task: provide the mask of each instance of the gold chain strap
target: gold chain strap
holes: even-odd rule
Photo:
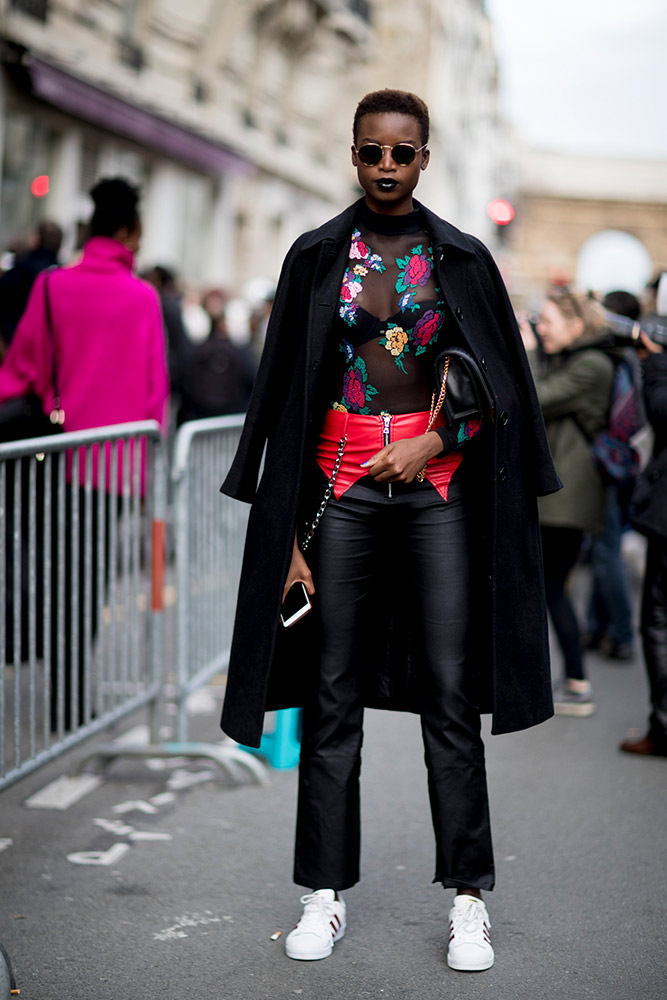
[[[432,397],[429,419],[427,427],[424,433],[428,434],[432,429],[436,419],[441,410],[445,398],[446,392],[447,377],[450,363],[450,356],[447,356],[445,360],[442,383],[437,401],[434,393]],[[426,474],[427,464],[416,476],[418,482],[423,482]]]

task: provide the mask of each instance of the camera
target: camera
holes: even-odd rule
[[[667,327],[652,321],[633,320],[624,316],[604,310],[608,328],[616,345],[621,346],[641,346],[640,333],[644,333],[650,340],[663,348],[667,348]]]

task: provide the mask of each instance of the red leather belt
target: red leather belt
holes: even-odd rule
[[[425,433],[430,415],[428,411],[394,415],[364,415],[329,409],[326,414],[317,449],[317,463],[327,477],[331,478],[341,439],[347,436],[342,459],[334,486],[334,495],[337,500],[356,482],[368,474],[367,469],[361,467],[361,463],[367,460],[388,443]],[[427,464],[425,477],[446,501],[451,478],[462,460],[462,452],[454,451],[440,458],[431,459]],[[435,427],[442,426],[445,420],[440,416],[435,423]]]

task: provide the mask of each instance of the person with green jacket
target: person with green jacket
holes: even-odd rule
[[[585,676],[580,632],[576,614],[566,588],[568,577],[576,562],[584,534],[597,534],[603,527],[605,488],[592,454],[591,440],[607,426],[614,370],[613,361],[606,351],[596,346],[604,330],[604,317],[598,304],[562,288],[554,288],[544,299],[537,327],[543,358],[538,351],[537,337],[528,325],[523,326],[523,336],[534,377],[554,463],[563,484],[562,491],[539,499],[539,515],[542,540],[547,607],[564,659],[564,679],[554,690],[554,707],[557,714],[588,717],[595,709],[591,685]]]

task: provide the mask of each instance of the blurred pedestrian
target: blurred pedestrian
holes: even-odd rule
[[[651,460],[639,479],[633,497],[632,523],[636,530],[647,536],[647,557],[642,599],[641,628],[644,655],[650,689],[651,711],[647,733],[639,739],[629,738],[621,742],[620,749],[626,752],[646,756],[667,756],[667,353],[641,333],[643,345],[644,395],[648,418],[655,435],[653,454]]]
[[[155,287],[159,295],[167,341],[168,370],[172,392],[177,387],[181,362],[190,344],[183,322],[181,301],[181,297],[174,272],[170,269],[161,265],[155,265],[143,274],[144,278]]]
[[[585,638],[585,648],[599,650],[613,660],[630,661],[634,657],[633,640],[632,609],[629,584],[622,552],[622,536],[630,526],[629,507],[634,478],[621,483],[607,482],[605,490],[604,530],[592,537],[590,550],[592,574],[592,585],[587,611],[587,632]],[[601,304],[609,311],[636,320],[640,317],[641,306],[636,296],[626,291],[619,290],[608,293]],[[638,363],[634,349],[628,348],[624,352],[629,368],[638,381]]]
[[[208,292],[203,298],[202,305],[210,317],[210,331],[207,340],[200,344],[190,344],[182,357],[179,375],[181,403],[178,415],[178,423],[220,415],[242,413],[247,410],[256,369],[253,355],[249,345],[235,344],[228,335],[225,313],[225,297],[221,290],[215,289]]]
[[[25,310],[32,287],[38,275],[46,269],[57,265],[59,252],[62,241],[62,230],[55,222],[44,220],[38,225],[34,238],[34,246],[25,253],[17,254],[14,267],[0,275],[0,336],[1,340],[0,351],[4,354],[12,339],[17,325]]]
[[[339,894],[359,881],[359,783],[364,705],[414,711],[421,715],[436,852],[435,881],[457,892],[451,909],[447,961],[454,970],[488,970],[494,960],[482,890],[492,890],[495,881],[480,712],[494,710],[494,733],[519,730],[550,718],[552,706],[536,495],[558,489],[534,388],[507,294],[488,249],[418,204],[411,195],[429,162],[427,105],[413,94],[388,89],[365,95],[355,113],[352,161],[365,197],[293,245],[283,266],[252,399],[237,454],[222,488],[229,496],[252,502],[222,722],[225,732],[245,744],[259,746],[265,708],[304,706],[294,872],[294,882],[308,888],[302,918],[286,939],[286,955],[299,960],[325,959],[346,930],[346,905]],[[468,371],[481,400],[492,388],[497,416],[494,422],[483,402],[472,401],[468,414],[445,419],[449,367],[455,346],[472,351]],[[283,628],[308,608],[307,593],[313,612]],[[293,593],[300,597],[298,610],[288,610]]]
[[[554,708],[559,715],[589,716],[595,709],[591,685],[585,676],[580,632],[576,614],[567,590],[568,579],[579,554],[584,534],[598,535],[604,524],[605,489],[592,454],[591,441],[607,424],[614,368],[611,358],[595,345],[604,331],[604,316],[598,304],[575,294],[566,288],[555,288],[545,297],[536,329],[548,363],[544,368],[538,364],[536,336],[528,324],[522,324],[524,341],[531,363],[551,451],[563,488],[559,493],[539,499],[539,506],[547,606],[564,659],[564,679],[555,687]]]
[[[91,236],[85,244],[81,261],[74,266],[39,274],[0,371],[0,403],[33,392],[40,396],[46,414],[53,404],[53,356],[54,352],[61,409],[64,414],[64,430],[73,431],[152,418],[164,425],[168,395],[165,342],[160,304],[155,290],[133,274],[134,259],[141,236],[138,189],[123,178],[101,179],[90,192],[95,206],[91,222]],[[65,676],[64,723],[66,729],[83,721],[85,686],[84,664],[89,654],[84,641],[84,540],[87,529],[95,540],[98,526],[86,527],[85,504],[80,502],[78,654],[79,658],[78,713],[71,711],[72,659],[69,639],[74,628],[72,609],[72,591],[77,574],[72,564],[72,527],[69,521],[64,525],[66,563],[65,604],[66,637],[64,663],[59,666],[59,643],[52,637],[51,725],[57,729],[58,677]],[[51,617],[54,628],[58,620],[55,604],[60,588],[53,580]],[[62,537],[63,527],[55,516],[51,528],[55,548]],[[98,584],[95,566],[91,577],[93,589]],[[98,503],[92,502],[93,520],[97,517]],[[91,599],[93,618],[97,609],[97,600]],[[97,486],[97,467],[93,467],[93,484]],[[97,545],[92,544],[93,559],[97,558]]]

